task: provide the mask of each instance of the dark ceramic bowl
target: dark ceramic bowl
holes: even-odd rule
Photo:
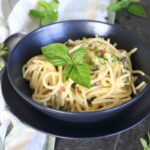
[[[55,118],[66,121],[75,122],[90,122],[106,120],[111,117],[115,118],[118,114],[122,114],[130,109],[138,101],[142,100],[145,96],[149,89],[149,85],[138,95],[128,102],[114,108],[102,111],[92,112],[68,112],[52,109],[44,106],[37,103],[31,99],[32,92],[29,86],[28,82],[23,79],[22,70],[22,66],[32,57],[36,55],[41,54],[40,48],[51,43],[59,42],[63,43],[70,38],[74,40],[84,37],[94,37],[95,35],[99,35],[105,38],[110,38],[112,43],[117,43],[119,48],[124,48],[122,49],[130,50],[135,47],[139,49],[134,56],[132,60],[134,70],[136,68],[143,70],[146,74],[150,74],[149,59],[150,61],[150,49],[146,47],[138,37],[130,32],[119,26],[113,25],[108,24],[100,22],[84,20],[77,20],[75,21],[68,21],[55,23],[45,26],[34,31],[25,36],[15,47],[10,54],[8,58],[7,71],[9,79],[14,88],[19,95],[27,102],[39,110]]]

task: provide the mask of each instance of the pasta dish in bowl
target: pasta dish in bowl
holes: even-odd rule
[[[147,74],[150,74],[150,69],[148,64],[149,56],[149,50],[135,35],[121,27],[95,21],[81,20],[77,20],[73,21],[69,21],[59,22],[42,27],[30,33],[19,42],[8,57],[7,72],[10,81],[14,89],[22,98],[25,101],[37,109],[45,114],[63,121],[76,122],[91,122],[107,120],[107,119],[115,117],[129,111],[134,104],[143,99],[149,89],[149,83],[145,78]]]
[[[84,82],[74,81],[73,76],[69,76],[67,80],[63,80],[64,76],[63,72],[66,70],[67,66],[61,65],[56,66],[53,60],[47,58],[42,55],[35,56],[30,59],[23,67],[23,77],[30,82],[30,86],[33,90],[32,99],[41,104],[45,106],[57,109],[74,112],[85,112],[103,110],[107,109],[112,108],[119,105],[132,99],[132,96],[137,94],[139,92],[146,86],[146,82],[142,81],[139,85],[135,86],[135,82],[138,78],[136,75],[144,76],[145,74],[140,70],[132,70],[131,55],[137,51],[137,47],[128,52],[125,50],[115,48],[116,44],[112,45],[109,39],[108,40],[98,37],[96,38],[85,38],[81,40],[68,40],[65,45],[68,46],[68,55],[73,57],[79,55],[83,58],[74,64],[78,66],[74,69],[81,71],[83,70],[82,74],[85,74],[83,66],[86,64],[90,68],[90,86],[85,88]],[[46,50],[49,51],[53,50],[54,45],[50,43]],[[71,70],[74,74],[74,76],[80,76],[82,79],[82,76],[76,72]],[[83,76],[87,81],[89,77]],[[56,54],[54,60],[59,56]],[[76,68],[80,65],[83,68]],[[53,45],[53,47],[49,47]],[[60,51],[62,50],[60,47]]]

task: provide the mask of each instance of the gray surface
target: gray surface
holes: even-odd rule
[[[56,150],[142,150],[142,148],[139,142],[140,137],[145,136],[145,135],[149,130],[150,132],[150,116],[148,116],[145,120],[131,129],[125,132],[115,136],[110,137],[97,140],[73,140],[61,139],[57,139],[56,144]],[[125,12],[122,12],[118,14],[117,13],[117,18],[120,24],[125,27],[129,30],[138,34],[144,42],[146,42],[148,45],[150,42],[150,0],[143,0],[142,3],[142,4],[145,8],[147,10],[148,16],[146,19],[141,19],[134,16],[127,16],[129,15]]]

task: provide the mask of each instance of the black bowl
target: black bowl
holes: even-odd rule
[[[125,49],[128,51],[136,47],[139,49],[134,56],[132,60],[134,70],[135,69],[139,69],[143,70],[146,74],[150,74],[149,59],[150,61],[150,52],[149,48],[145,46],[141,40],[135,35],[121,27],[120,26],[112,25],[100,22],[84,20],[77,20],[75,21],[71,21],[59,22],[48,25],[38,29],[30,33],[21,40],[16,46],[10,54],[8,58],[7,71],[9,79],[14,88],[21,97],[31,105],[38,109],[38,110],[43,112],[55,118],[66,121],[75,122],[92,122],[96,121],[105,120],[111,117],[116,117],[116,115],[123,113],[126,111],[138,101],[144,98],[149,89],[149,85],[138,95],[128,102],[114,108],[102,111],[90,112],[68,112],[52,109],[44,106],[37,103],[31,99],[32,92],[29,86],[28,82],[23,79],[22,70],[22,66],[33,56],[41,54],[41,47],[47,45],[51,43],[59,42],[64,43],[70,38],[74,40],[83,38],[84,37],[94,37],[95,35],[99,35],[105,38],[110,38],[112,43],[116,43],[119,45],[116,47]]]

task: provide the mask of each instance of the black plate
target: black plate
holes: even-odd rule
[[[60,137],[69,138],[94,138],[106,136],[115,134],[119,132],[124,131],[130,127],[134,125],[144,118],[149,113],[150,107],[150,92],[145,96],[146,98],[142,100],[135,104],[132,108],[122,115],[118,115],[114,118],[109,119],[102,122],[88,123],[76,123],[64,122],[48,116],[32,107],[32,106],[22,99],[15,91],[9,81],[8,78],[6,71],[5,71],[3,75],[2,82],[2,92],[5,100],[8,106],[14,115],[16,116],[23,122],[34,128],[44,132],[50,134]]]

